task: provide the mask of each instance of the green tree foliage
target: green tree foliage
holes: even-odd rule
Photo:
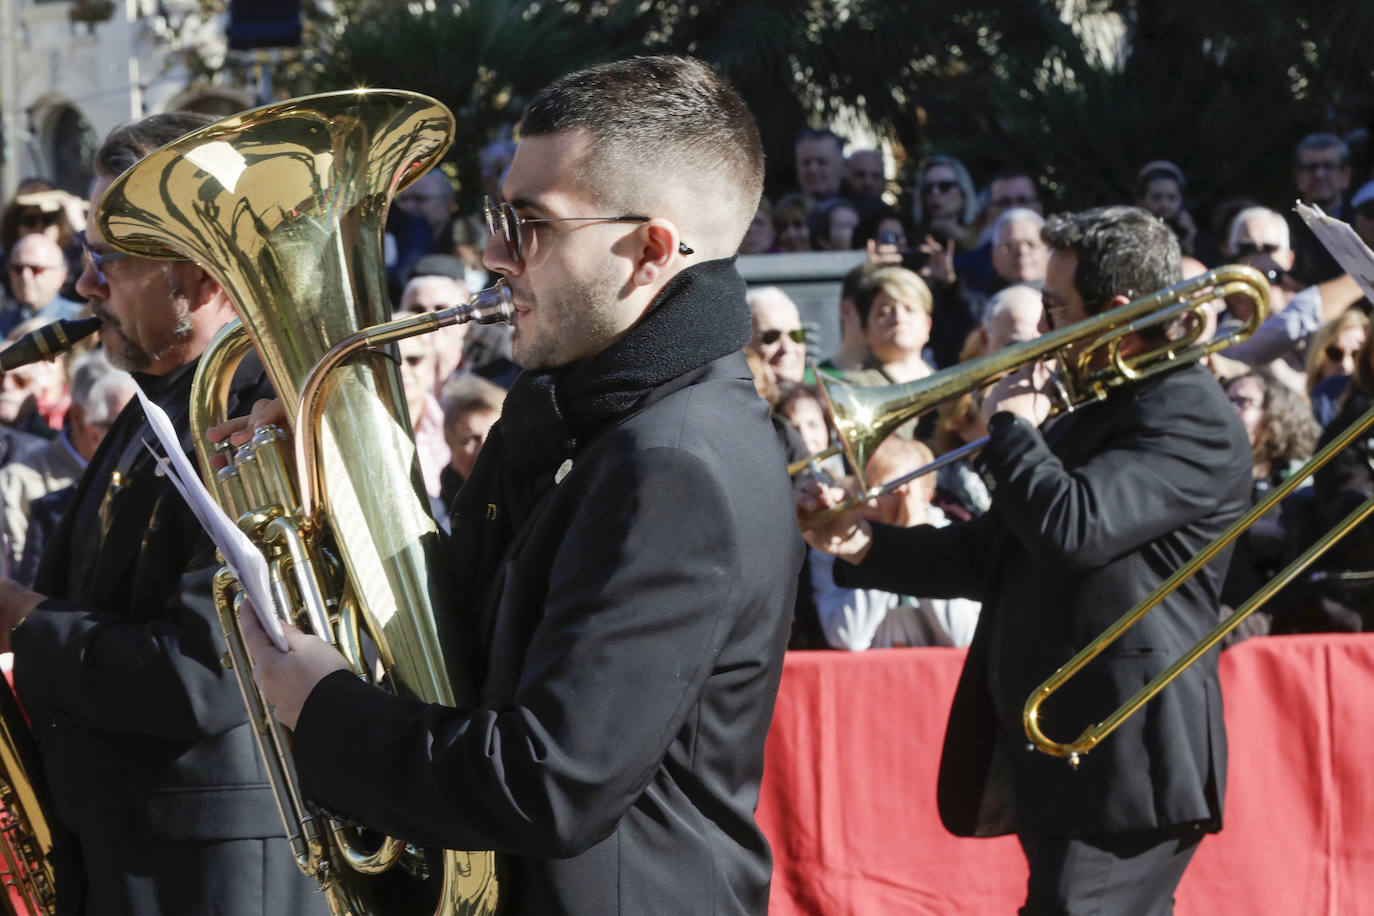
[[[1056,206],[1075,207],[1133,199],[1133,179],[1142,162],[1162,157],[1178,163],[1190,178],[1190,197],[1205,206],[1239,194],[1282,205],[1294,193],[1287,159],[1300,136],[1317,129],[1345,133],[1368,125],[1374,112],[1374,7],[1351,0],[1321,4],[1299,0],[995,0],[977,5],[958,0],[624,0],[476,0],[403,4],[388,0],[340,0],[332,18],[313,13],[308,53],[286,58],[277,87],[291,93],[369,85],[408,88],[434,95],[451,106],[460,124],[452,158],[468,201],[476,191],[476,150],[515,122],[529,95],[556,76],[589,64],[635,53],[680,52],[704,57],[732,80],[757,114],[770,158],[770,186],[779,191],[791,181],[792,137],[801,126],[826,124],[843,111],[858,111],[911,162],[932,151],[957,154],[982,181],[997,167],[1016,164],[1037,173]]]

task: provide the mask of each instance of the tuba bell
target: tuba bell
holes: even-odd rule
[[[194,260],[219,281],[242,319],[221,332],[202,357],[192,391],[191,423],[203,474],[214,477],[204,430],[223,420],[230,378],[252,344],[286,409],[298,443],[314,448],[312,469],[297,471],[281,432],[262,428],[218,476],[220,502],[268,558],[277,606],[298,625],[338,646],[359,677],[381,681],[397,694],[449,706],[472,701],[472,687],[459,659],[447,654],[439,631],[453,606],[443,575],[431,575],[439,536],[424,490],[396,363],[370,346],[461,320],[498,321],[509,317],[509,294],[500,286],[447,313],[390,323],[402,329],[379,337],[376,329],[391,318],[382,262],[384,220],[394,194],[434,166],[452,142],[454,117],[442,103],[417,93],[361,89],[299,98],[242,113],[200,129],[148,155],[111,185],[94,215],[105,239],[118,249],[147,258]],[[418,849],[400,838],[381,837],[323,814],[302,797],[291,758],[290,733],[277,723],[257,691],[237,623],[238,588],[226,570],[216,581],[216,598],[228,650],[225,662],[237,674],[298,866],[320,884],[334,913],[394,912],[400,905],[391,895],[396,874],[425,878],[422,891],[404,880],[406,902],[421,894],[426,912],[487,915],[497,905],[493,852]],[[308,421],[296,412],[304,389],[316,392]],[[331,353],[334,367],[322,381],[314,370]],[[301,511],[299,492],[312,494],[311,509]]]

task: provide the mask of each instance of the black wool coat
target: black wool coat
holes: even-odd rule
[[[783,456],[743,357],[734,352],[649,395],[647,402],[581,447],[504,569],[504,585],[491,618],[464,621],[470,637],[486,648],[478,704],[461,711],[398,699],[337,672],[315,686],[298,721],[295,749],[310,794],[329,808],[410,841],[458,849],[494,849],[500,854],[503,904],[513,913],[742,914],[766,911],[770,871],[769,847],[754,821],[765,741],[780,675],[802,553]]]
[[[1049,836],[1100,835],[1197,824],[1220,829],[1227,749],[1214,649],[1071,769],[1063,760],[1026,750],[1022,706],[1034,688],[1219,534],[1249,506],[1251,458],[1244,430],[1219,385],[1203,367],[1191,366],[1161,375],[1059,419],[1042,434],[1008,413],[993,418],[991,440],[979,458],[995,482],[993,508],[980,518],[943,529],[880,527],[861,566],[836,563],[836,581],[914,594],[981,599],[984,607],[951,710],[941,767],[939,798],[942,821],[956,835],[993,835],[1012,831]],[[1041,707],[1042,728],[1055,740],[1068,741],[1105,716],[1215,626],[1219,591],[1229,558],[1229,547]]]

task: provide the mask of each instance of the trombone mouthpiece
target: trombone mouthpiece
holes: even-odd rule
[[[59,320],[40,327],[21,338],[0,352],[0,372],[6,371],[35,362],[52,359],[69,349],[78,342],[96,332],[101,324],[100,318],[92,318]]]

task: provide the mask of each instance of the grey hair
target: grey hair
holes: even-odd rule
[[[1291,246],[1290,230],[1286,221],[1282,215],[1271,209],[1261,206],[1252,206],[1241,210],[1232,218],[1228,232],[1228,249],[1234,253],[1241,229],[1244,223],[1252,219],[1269,219],[1277,225],[1283,250],[1289,250]]]
[[[1301,153],[1308,151],[1334,148],[1339,150],[1343,164],[1348,163],[1350,157],[1348,144],[1335,134],[1324,132],[1317,132],[1305,136],[1296,146],[1294,154],[1294,165],[1301,165]]]
[[[1045,226],[1045,218],[1035,211],[1025,207],[1018,207],[1004,211],[994,223],[991,238],[994,246],[1001,244],[1001,234],[1004,228],[1013,221],[1024,221],[1033,223],[1038,231]]]
[[[84,419],[87,424],[107,424],[115,419],[110,414],[110,394],[129,389],[136,384],[131,375],[114,367],[102,351],[96,350],[78,357],[71,371],[71,402],[82,409]]]

